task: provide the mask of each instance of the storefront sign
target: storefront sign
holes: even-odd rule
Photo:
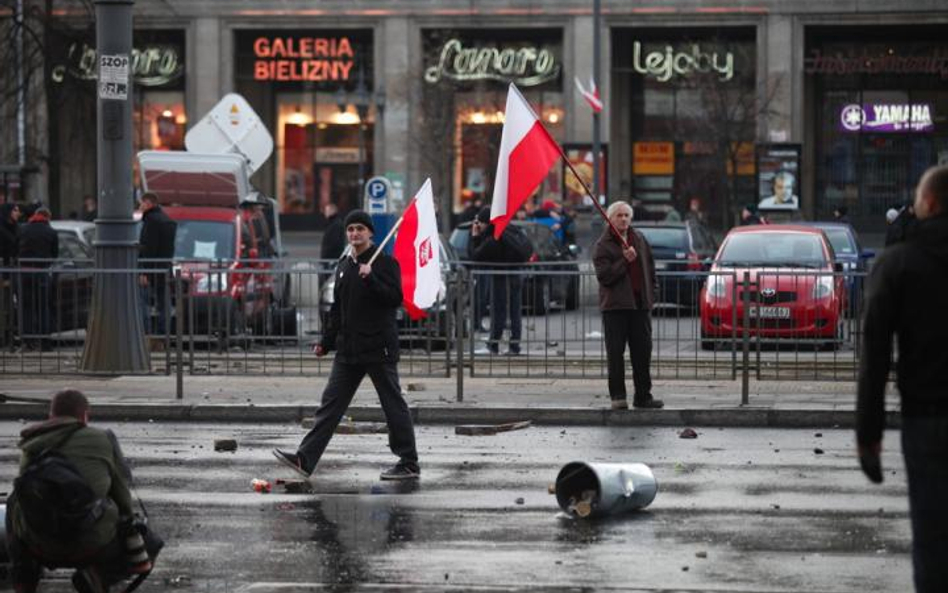
[[[490,80],[515,83],[521,86],[536,86],[556,79],[560,72],[560,65],[551,49],[533,46],[502,47],[490,46],[480,46],[464,47],[460,39],[451,39],[444,44],[439,53],[438,64],[426,68],[425,79],[428,83],[436,83],[445,78],[459,81]]]
[[[358,148],[350,147],[317,147],[315,150],[315,161],[319,163],[348,164],[357,164],[359,161],[359,152]]]
[[[675,158],[674,143],[670,142],[635,142],[633,148],[633,174],[638,175],[674,175]]]
[[[870,55],[864,51],[861,55],[823,55],[820,50],[813,50],[804,60],[804,71],[808,74],[835,75],[866,74],[924,74],[937,75],[944,79],[948,79],[948,53],[937,52],[932,55],[916,55],[910,56],[890,54],[878,55]]]
[[[150,45],[132,49],[131,56],[131,73],[134,83],[141,86],[161,86],[180,78],[184,72],[184,66],[179,48],[168,45]],[[95,80],[97,76],[97,60],[96,49],[84,43],[73,43],[69,48],[65,64],[60,64],[53,67],[51,75],[54,82],[62,82],[67,74],[82,80]]]
[[[670,45],[666,45],[663,51],[657,51],[644,53],[641,42],[635,41],[633,45],[633,66],[636,71],[645,76],[651,76],[661,82],[667,82],[675,76],[688,77],[696,73],[717,73],[721,81],[728,81],[734,77],[734,54],[730,52],[709,51],[700,47],[697,43],[691,45],[689,51],[677,51]]]
[[[253,69],[254,79],[258,81],[344,81],[349,79],[354,62],[354,52],[348,37],[321,37],[299,36],[273,37],[261,36],[253,41],[253,51],[255,58]]]
[[[929,132],[934,130],[930,104],[876,104],[866,105],[850,104],[843,107],[840,113],[839,126],[842,131],[851,132]]]

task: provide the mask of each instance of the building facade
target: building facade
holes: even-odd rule
[[[508,83],[517,84],[580,173],[591,179],[592,114],[573,81],[588,85],[594,59],[592,2],[568,0],[524,3],[522,8],[498,2],[320,2],[287,1],[282,3],[138,0],[135,5],[136,148],[182,149],[184,133],[229,91],[244,94],[274,136],[274,154],[252,179],[258,187],[279,200],[287,228],[317,228],[326,202],[348,209],[361,202],[361,180],[383,174],[393,182],[395,198],[403,201],[430,176],[443,212],[458,212],[476,197],[490,197]],[[869,233],[884,229],[884,210],[910,199],[921,170],[948,160],[948,41],[940,34],[948,23],[948,9],[935,1],[829,3],[807,0],[707,6],[681,0],[651,4],[602,0],[601,76],[604,195],[634,200],[642,217],[659,218],[699,200],[713,227],[728,228],[743,204],[758,203],[776,219],[827,218],[836,206],[846,206],[856,227]],[[48,95],[32,105],[49,113],[50,133],[28,135],[48,160],[31,175],[58,177],[57,183],[26,180],[22,194],[49,201],[61,218],[78,209],[83,194],[94,194],[94,93],[83,89],[94,75],[94,40],[77,33],[73,42],[49,54],[45,83],[30,90]],[[582,188],[564,166],[557,166],[535,197],[582,204]],[[7,129],[2,166],[13,155]]]

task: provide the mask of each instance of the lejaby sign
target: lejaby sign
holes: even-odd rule
[[[465,46],[460,39],[453,38],[447,41],[439,50],[437,63],[428,67],[425,71],[425,81],[434,84],[444,78],[460,81],[493,80],[507,83],[511,82],[525,87],[539,85],[556,79],[560,72],[560,64],[551,48],[532,45],[519,45],[501,46],[475,45]]]
[[[929,132],[934,130],[933,122],[930,105],[925,103],[909,104],[898,104],[885,103],[864,105],[854,104],[845,105],[840,111],[839,124],[840,129],[847,132]]]
[[[734,54],[729,51],[708,50],[695,42],[683,50],[677,50],[671,45],[666,45],[659,51],[646,52],[640,40],[633,43],[633,66],[635,71],[645,76],[650,76],[661,82],[667,82],[676,76],[689,77],[696,73],[717,73],[721,81],[728,81],[734,77]]]
[[[253,43],[253,78],[258,81],[308,81],[313,82],[349,80],[355,57],[353,47],[348,37],[280,36],[258,36]]]

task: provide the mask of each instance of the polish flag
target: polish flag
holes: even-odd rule
[[[394,256],[400,265],[402,281],[403,304],[411,319],[416,320],[426,317],[425,309],[431,307],[437,299],[441,285],[439,236],[430,179],[427,179],[405,211],[394,245]]]
[[[590,87],[588,90],[583,87],[578,77],[574,77],[576,87],[595,113],[600,113],[604,107],[597,87],[594,80],[590,77]]]
[[[516,211],[535,190],[548,173],[550,168],[562,155],[562,150],[548,132],[515,85],[511,83],[509,87],[497,169],[495,177],[490,217],[494,227],[495,238],[499,238]]]

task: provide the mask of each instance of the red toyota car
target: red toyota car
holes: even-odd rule
[[[845,280],[840,266],[835,264],[832,246],[822,230],[812,227],[792,225],[757,225],[735,228],[729,232],[718,251],[700,296],[701,348],[709,350],[719,344],[742,338],[744,329],[744,279],[746,274],[749,281],[747,330],[752,339],[766,341],[807,341],[835,348],[841,344],[843,313],[846,299]]]

